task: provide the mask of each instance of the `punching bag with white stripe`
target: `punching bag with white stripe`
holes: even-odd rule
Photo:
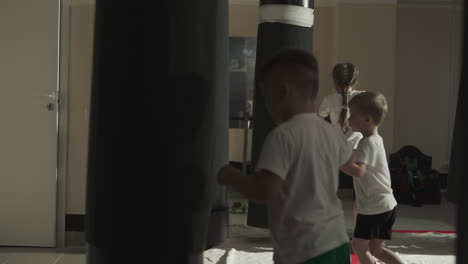
[[[312,52],[313,38],[314,6],[314,0],[260,0],[260,19],[258,27],[256,69],[256,77],[260,67],[272,56],[279,51],[285,48],[294,48],[301,49]],[[252,145],[252,166],[254,169],[258,160],[264,140],[274,125],[264,105],[264,100],[260,90],[255,84],[254,99],[253,126]],[[268,228],[266,206],[263,204],[257,203],[253,201],[249,201],[247,225],[263,228]]]

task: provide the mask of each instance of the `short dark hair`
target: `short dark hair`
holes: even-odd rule
[[[315,98],[318,92],[318,63],[314,55],[304,50],[298,49],[283,49],[266,61],[260,68],[258,72],[257,79],[259,82],[263,82],[268,74],[272,72],[277,67],[281,67],[279,72],[283,77],[288,79],[288,81],[294,82],[302,88],[310,88],[307,93]]]
[[[363,114],[369,114],[377,125],[380,125],[383,121],[388,111],[388,107],[387,102],[385,98],[381,93],[376,92],[372,92],[366,91],[368,92],[363,92],[356,95],[351,99],[350,103],[350,107],[356,107],[359,112]]]

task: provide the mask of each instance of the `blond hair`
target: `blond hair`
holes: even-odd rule
[[[372,118],[376,125],[380,125],[383,121],[388,111],[388,107],[387,102],[385,96],[380,93],[376,92],[363,92],[354,96],[349,103],[350,107],[355,107],[359,113],[365,114],[369,114]]]

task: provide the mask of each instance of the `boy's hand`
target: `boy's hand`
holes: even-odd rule
[[[240,172],[232,166],[226,165],[219,170],[217,178],[217,182],[220,184],[229,184],[230,180],[229,180],[234,174]]]
[[[361,177],[365,175],[367,171],[368,166],[366,164],[362,163],[356,163],[357,155],[356,149],[355,151],[354,149],[350,158],[345,164],[340,167],[340,170],[349,175],[355,177]]]
[[[231,186],[238,191],[251,199],[261,201],[265,201],[273,199],[279,192],[284,183],[284,181],[278,176],[266,170],[262,170],[252,175],[246,175],[239,170],[231,166],[224,166],[218,171],[217,182],[220,184],[226,184]]]

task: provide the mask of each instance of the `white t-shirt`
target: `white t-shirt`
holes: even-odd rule
[[[274,256],[275,264],[284,264],[299,263],[311,259],[335,248],[349,241],[346,231],[342,206],[341,202],[337,196],[339,167],[349,160],[353,149],[341,131],[313,113],[304,113],[295,116],[271,131],[265,140],[257,166],[257,171],[264,169],[272,172],[285,180],[286,184],[275,199],[267,204],[268,212],[268,219],[275,249]]]
[[[377,134],[371,136],[361,140],[356,151],[357,157],[356,162],[365,164],[368,166],[366,174],[361,177],[353,177],[354,188],[358,205],[358,214],[371,215],[380,214],[392,210],[397,204],[391,188],[391,180],[383,140],[381,136]]]
[[[319,108],[318,114],[324,118],[330,116],[331,123],[339,127],[340,127],[339,121],[341,112],[343,108],[342,99],[342,94],[337,93],[325,96]],[[354,149],[356,148],[358,143],[363,137],[361,133],[350,130],[346,134],[348,141],[352,144]],[[358,90],[351,90],[349,101],[356,95],[363,92]]]

